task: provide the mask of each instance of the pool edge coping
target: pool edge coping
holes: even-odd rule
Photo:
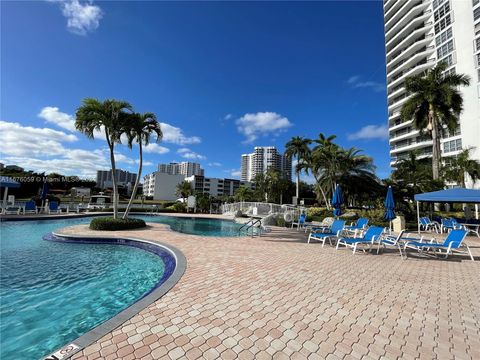
[[[70,358],[107,334],[111,332],[127,321],[158,300],[174,287],[183,276],[187,268],[187,263],[185,255],[177,248],[171,245],[138,238],[122,236],[115,237],[111,236],[104,236],[103,238],[122,240],[128,240],[134,242],[138,242],[160,247],[171,254],[175,260],[175,267],[172,273],[166,280],[166,281],[149,293],[138,300],[109,319],[98,325],[79,337],[62,346],[51,353],[41,358],[42,360],[55,359],[62,360]],[[102,236],[78,235],[62,234],[57,231],[51,233],[58,238],[63,238],[83,240],[96,239],[102,238]],[[76,346],[64,356],[59,358],[53,356],[72,345]],[[117,245],[123,245],[119,242],[116,242]]]

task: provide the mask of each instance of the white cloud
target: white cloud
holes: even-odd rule
[[[148,145],[143,147],[143,151],[147,153],[162,154],[168,153],[170,150],[167,148],[159,145],[155,143],[149,143]]]
[[[225,115],[224,120],[229,120],[233,118],[233,114],[228,113],[230,114]]]
[[[76,175],[84,177],[94,177],[97,169],[109,168],[108,153],[107,149],[88,150],[67,147],[64,145],[75,142],[79,139],[74,135],[47,128],[36,128],[11,122],[0,121],[0,151],[2,155],[2,161],[12,164],[16,164],[27,169],[44,172],[58,172],[68,175]]]
[[[229,174],[232,178],[239,178],[241,175],[241,169],[231,169],[227,170],[224,170],[224,172]]]
[[[213,162],[206,164],[211,167],[221,167],[222,165],[221,163],[217,162]]]
[[[182,129],[179,128],[166,123],[161,122],[160,124],[163,135],[163,141],[169,143],[173,143],[179,145],[197,144],[201,142],[201,138],[197,136],[188,137],[184,135]]]
[[[237,129],[241,133],[246,136],[245,143],[251,143],[261,136],[272,135],[277,135],[293,125],[287,118],[274,112],[258,112],[256,113],[248,113],[236,120]]]
[[[348,134],[348,140],[369,140],[374,139],[387,140],[389,137],[389,133],[387,125],[369,125],[362,127],[358,132]]]
[[[75,126],[75,120],[73,116],[66,113],[60,111],[58,107],[47,106],[43,108],[38,115],[38,117],[42,118],[48,122],[56,125],[59,127],[63,128],[72,132],[76,131]]]
[[[67,20],[67,29],[71,32],[78,35],[85,35],[89,32],[95,31],[99,26],[100,21],[103,16],[103,10],[98,6],[93,4],[93,0],[82,2],[78,0],[49,0],[52,2],[58,3],[62,11],[63,16],[65,16]]]
[[[206,158],[206,157],[195,152],[187,148],[181,148],[176,151],[184,158],[192,160],[205,160]]]
[[[385,90],[387,86],[383,83],[372,81],[361,81],[361,77],[358,75],[354,75],[356,76],[351,76],[347,81],[348,84],[353,88],[370,88],[374,90],[376,92],[380,92]]]

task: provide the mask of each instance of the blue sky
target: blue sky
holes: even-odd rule
[[[241,154],[251,152],[254,146],[277,146],[282,152],[286,142],[294,135],[316,138],[320,132],[337,135],[339,144],[347,147],[356,146],[374,158],[380,178],[389,175],[382,2],[231,2],[86,2],[75,0],[55,1],[1,2],[1,118],[0,140],[2,163],[15,163],[28,169],[54,171],[91,177],[96,169],[109,168],[105,140],[88,140],[72,128],[73,115],[84,97],[125,99],[139,112],[153,111],[162,123],[165,136],[162,142],[147,149],[144,174],[153,171],[158,163],[188,160],[201,162],[208,176],[229,177],[238,176]],[[136,171],[137,148],[130,150],[121,145],[118,149],[118,167]]]

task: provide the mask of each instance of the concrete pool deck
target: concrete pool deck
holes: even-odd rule
[[[168,293],[114,330],[73,356],[72,359],[216,359],[358,359],[362,358],[377,359],[415,358],[428,359],[480,359],[480,240],[470,236],[467,241],[476,259],[474,263],[465,256],[453,256],[450,261],[412,257],[405,261],[393,250],[377,256],[361,252],[353,256],[351,250],[337,250],[326,245],[323,249],[319,243],[306,244],[306,233],[288,229],[273,228],[273,232],[254,238],[247,237],[229,238],[196,236],[178,233],[161,224],[153,224],[147,230],[118,231],[106,235],[133,237],[173,245],[187,257],[186,273]],[[84,225],[65,229],[61,233],[90,236],[106,233],[90,231]]]

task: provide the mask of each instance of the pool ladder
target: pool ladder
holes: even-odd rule
[[[250,229],[252,229],[251,234],[252,237],[256,236],[254,235],[258,235],[260,236],[262,232],[262,230],[261,226],[255,226],[257,227],[254,226],[258,224],[262,225],[261,224],[262,219],[250,218],[249,221],[244,224],[240,227],[238,231],[239,233],[244,229],[245,229],[247,236],[248,234]],[[253,231],[257,228],[257,232]]]

